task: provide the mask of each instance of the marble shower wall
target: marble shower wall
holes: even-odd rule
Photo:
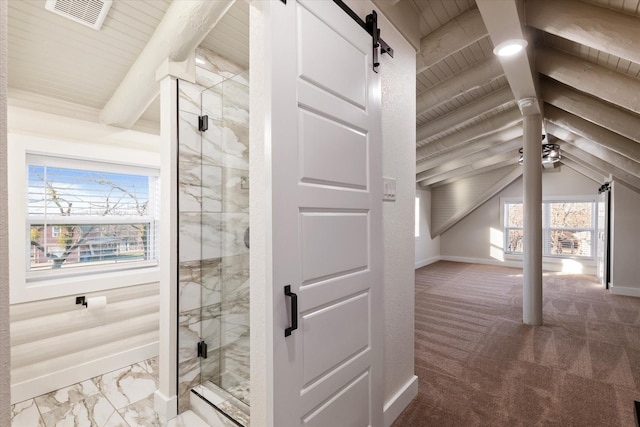
[[[179,261],[180,286],[179,327],[179,413],[189,408],[189,391],[193,386],[209,380],[227,389],[220,379],[231,377],[226,372],[233,372],[233,380],[225,380],[229,387],[248,388],[249,361],[248,357],[249,297],[248,289],[249,251],[244,242],[245,232],[249,225],[249,157],[248,144],[249,128],[248,115],[249,101],[248,72],[210,51],[199,49],[195,55],[200,59],[196,68],[196,84],[179,81]],[[196,353],[197,343],[202,339],[208,344],[208,359],[199,359]],[[202,114],[208,115],[208,130],[202,133],[198,131],[198,117]]]

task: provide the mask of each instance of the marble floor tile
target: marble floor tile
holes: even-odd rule
[[[200,418],[192,411],[187,411],[180,414],[175,418],[171,420],[167,423],[166,427],[210,427],[210,425],[205,422]]]
[[[158,379],[159,372],[158,367],[158,356],[154,357],[146,360],[139,363],[139,365],[155,378],[157,381]]]
[[[154,409],[154,399],[153,395],[145,399],[139,401],[119,411],[122,416],[130,427],[144,427],[159,426],[160,423],[158,415]]]
[[[73,404],[62,405],[43,414],[44,423],[46,427],[103,427],[107,426],[114,427],[127,427],[127,424],[117,412],[107,398],[100,394],[96,394]]]
[[[93,380],[97,386],[116,409],[120,409],[146,398],[153,394],[157,388],[157,380],[138,364],[123,368],[103,375]]]
[[[74,404],[79,402],[89,397],[99,393],[99,391],[95,384],[90,380],[87,380],[80,383],[67,387],[36,397],[35,401],[40,412],[44,414],[63,405]]]
[[[45,425],[40,415],[40,413],[34,399],[30,399],[11,406],[11,427],[44,427]]]

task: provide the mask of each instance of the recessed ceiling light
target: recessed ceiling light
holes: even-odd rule
[[[493,49],[493,53],[498,56],[505,57],[512,56],[517,54],[527,47],[528,43],[525,39],[514,39],[505,41],[499,44]]]

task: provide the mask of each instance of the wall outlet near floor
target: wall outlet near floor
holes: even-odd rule
[[[383,201],[396,201],[396,180],[392,178],[387,178],[383,177]]]

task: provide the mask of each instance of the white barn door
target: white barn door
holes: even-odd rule
[[[273,426],[358,427],[382,425],[382,236],[381,210],[382,206],[380,80],[372,68],[372,40],[370,35],[332,1],[288,0],[286,4],[272,1],[268,18],[271,34],[266,50],[271,52],[271,114],[266,125],[270,132],[271,175],[271,234],[273,303]],[[297,322],[297,328],[285,337],[285,330]],[[297,296],[285,296],[285,285]]]

